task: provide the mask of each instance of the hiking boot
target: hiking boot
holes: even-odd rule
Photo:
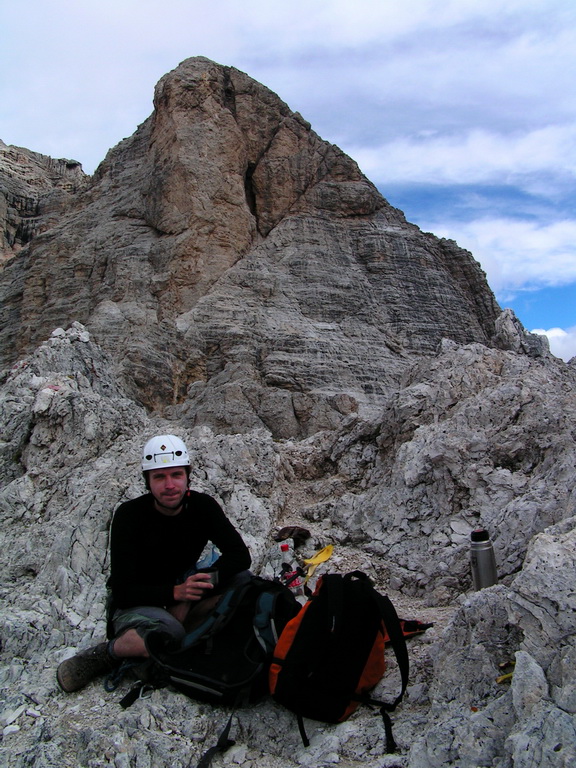
[[[64,692],[74,692],[84,687],[95,678],[114,669],[117,663],[108,652],[108,642],[103,642],[76,655],[62,662],[59,666],[57,672],[57,681]]]

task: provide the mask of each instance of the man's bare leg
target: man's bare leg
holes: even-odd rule
[[[184,624],[186,618],[190,610],[191,605],[191,601],[183,601],[176,604],[168,609],[169,613],[181,623]]]
[[[115,639],[112,646],[114,656],[121,658],[138,657],[143,657],[147,658],[149,655],[144,642],[143,638],[139,635],[135,629],[128,629],[126,632]]]

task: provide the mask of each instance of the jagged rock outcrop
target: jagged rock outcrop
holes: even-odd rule
[[[567,766],[574,760],[576,567],[574,486],[576,403],[574,370],[551,356],[532,358],[516,352],[445,342],[437,355],[414,363],[403,387],[391,395],[379,418],[367,422],[354,413],[340,430],[325,431],[300,441],[277,441],[265,430],[233,435],[217,434],[207,427],[177,428],[192,450],[192,486],[216,495],[245,536],[258,572],[269,573],[274,561],[273,531],[287,523],[306,526],[312,533],[302,557],[331,542],[336,548],[330,567],[341,572],[360,567],[392,596],[401,614],[436,622],[434,628],[410,643],[412,670],[408,696],[393,720],[401,754],[387,758],[380,720],[365,710],[342,726],[312,727],[312,747],[303,749],[292,716],[269,701],[241,711],[235,733],[238,743],[231,758],[240,766],[363,765],[449,768]],[[116,504],[141,492],[138,449],[149,434],[173,428],[127,398],[110,373],[111,363],[78,323],[66,331],[62,329],[5,375],[0,396],[0,426],[3,438],[0,469],[5,485],[0,495],[2,602],[0,615],[3,745],[9,766],[186,765],[214,739],[227,714],[162,689],[123,713],[118,703],[130,682],[111,695],[97,683],[77,695],[60,694],[53,675],[58,661],[73,650],[103,638],[108,526]],[[478,523],[489,526],[495,543],[501,583],[478,594],[470,590],[467,535]],[[392,673],[382,683],[383,693],[396,683]]]
[[[360,567],[392,598],[400,614],[436,623],[426,634],[410,641],[411,675],[407,696],[393,719],[399,753],[386,756],[381,720],[365,708],[342,726],[310,725],[311,747],[304,750],[292,716],[268,700],[239,712],[227,761],[248,768],[343,765],[382,768],[566,768],[576,761],[576,567],[576,367],[550,356],[545,340],[526,333],[511,311],[500,313],[475,261],[455,244],[422,233],[385,202],[348,157],[321,140],[273,94],[238,71],[197,58],[184,63],[157,85],[154,115],[110,153],[92,180],[69,168],[73,184],[62,197],[56,190],[59,165],[20,149],[11,191],[23,190],[21,161],[34,170],[26,182],[46,192],[28,242],[10,250],[1,278],[3,322],[0,341],[6,367],[0,376],[0,684],[1,760],[8,768],[165,767],[193,765],[227,720],[227,713],[162,689],[124,711],[118,704],[131,682],[110,694],[98,683],[69,696],[57,688],[54,671],[61,658],[104,637],[109,524],[114,507],[144,490],[139,470],[139,448],[151,434],[170,431],[186,439],[192,458],[192,485],[217,497],[246,538],[257,572],[270,575],[278,556],[272,533],[286,524],[302,525],[312,533],[300,556],[334,543],[330,568],[342,573]],[[469,532],[479,524],[489,527],[497,553],[499,585],[473,593],[468,558]],[[395,690],[394,664],[376,693]]]
[[[424,595],[438,604],[471,583],[467,558],[471,531],[481,523],[492,531],[501,575],[511,575],[519,571],[532,535],[572,515],[576,506],[575,492],[570,486],[576,464],[574,375],[564,363],[495,350],[476,344],[460,347],[446,340],[437,356],[414,364],[401,389],[389,397],[379,417],[371,422],[354,418],[340,430],[318,436],[312,454],[309,441],[294,445],[292,462],[302,470],[308,494],[301,507],[304,518],[320,523],[339,541],[353,544],[375,556],[396,587],[409,594]]]
[[[53,225],[74,194],[81,190],[87,179],[78,162],[73,160],[53,159],[20,147],[7,146],[0,139],[0,266],[15,255],[38,234]]]
[[[2,364],[14,362],[58,327],[81,321],[111,358],[130,395],[149,407],[193,425],[206,424],[230,431],[267,427],[279,437],[301,436],[338,425],[350,411],[374,408],[395,387],[411,355],[432,353],[443,336],[461,343],[490,343],[499,310],[477,262],[454,243],[421,232],[386,202],[349,157],[317,136],[299,114],[292,112],[276,95],[241,72],[200,58],[187,60],[157,83],[153,114],[132,136],[113,148],[88,184],[81,187],[51,227],[35,237],[9,262],[0,278]]]

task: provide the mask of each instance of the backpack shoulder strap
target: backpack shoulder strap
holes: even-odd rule
[[[219,753],[223,753],[230,747],[235,745],[235,741],[229,738],[234,712],[234,710],[230,715],[228,721],[219,735],[218,739],[216,744],[208,749],[202,756],[196,767],[197,768],[209,768],[214,757]]]
[[[401,691],[392,703],[381,703],[380,713],[382,717],[386,735],[387,752],[392,753],[396,751],[397,746],[393,737],[391,721],[388,713],[394,710],[403,697],[408,683],[409,662],[406,644],[403,632],[394,607],[389,598],[374,591],[373,593],[379,606],[382,618],[398,663],[401,676]]]
[[[396,698],[393,704],[384,706],[391,712],[401,700],[407,687],[409,670],[409,661],[405,637],[395,609],[392,603],[388,597],[380,594],[374,589],[372,593],[379,607],[380,613],[385,626],[394,652],[397,660],[401,676],[402,685],[400,694]]]
[[[366,591],[375,603],[386,630],[387,635],[396,657],[400,672],[402,684],[400,693],[392,704],[385,705],[387,710],[391,711],[395,708],[402,698],[408,683],[409,665],[408,653],[404,634],[401,623],[394,606],[388,596],[380,594],[373,586],[368,576],[361,571],[355,571],[348,574],[343,578],[348,579],[354,578],[364,583]]]
[[[285,599],[285,595],[278,591],[270,590],[266,590],[259,593],[256,603],[253,621],[254,629],[256,637],[265,653],[272,655],[279,638],[282,624],[278,625],[277,620],[276,611],[278,603]]]
[[[347,574],[345,578],[356,578],[365,583],[367,593],[371,595],[383,622],[397,661],[401,677],[401,688],[400,692],[392,703],[387,703],[367,698],[365,702],[379,705],[386,735],[387,753],[395,752],[397,747],[392,734],[392,728],[390,718],[388,713],[394,710],[403,697],[407,686],[409,673],[409,661],[407,648],[401,624],[395,609],[390,599],[373,588],[371,580],[362,572],[357,571]]]

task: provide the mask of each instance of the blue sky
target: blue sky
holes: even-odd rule
[[[347,151],[387,199],[423,230],[456,240],[480,262],[501,306],[513,308],[527,329],[546,331],[554,353],[567,360],[576,354],[576,8],[574,0],[270,0],[163,0],[26,0],[25,11],[12,0],[0,0],[0,24],[4,34],[0,54],[0,140],[50,155],[76,159],[91,174],[109,149],[131,133],[151,113],[154,84],[188,56],[202,55],[244,71],[267,86],[311,122],[316,133]]]

